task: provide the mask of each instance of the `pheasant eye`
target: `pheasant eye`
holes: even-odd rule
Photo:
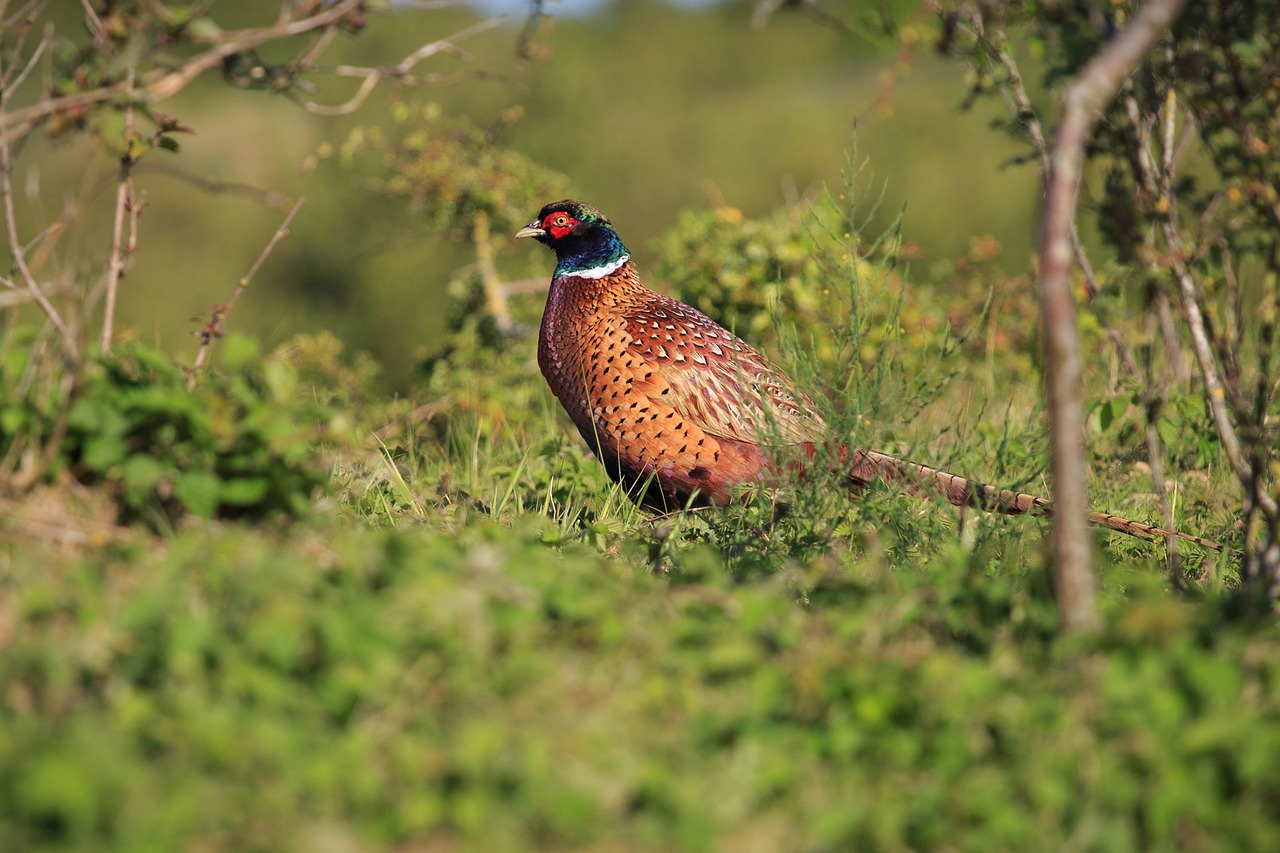
[[[547,214],[542,223],[544,229],[555,239],[563,238],[573,230],[579,223],[573,216],[563,211]]]

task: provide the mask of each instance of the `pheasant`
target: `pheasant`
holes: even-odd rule
[[[746,490],[775,481],[788,460],[807,459],[827,440],[827,426],[817,409],[786,374],[769,363],[760,352],[695,308],[644,287],[628,252],[608,219],[597,209],[581,201],[565,200],[546,205],[515,237],[534,239],[551,248],[557,258],[540,330],[537,362],[551,389],[612,479],[624,485],[641,504],[667,510],[710,504],[725,505]],[[881,479],[917,496],[939,495],[952,504],[1008,514],[1052,515],[1054,505],[1044,498],[991,486],[871,449],[851,449],[841,453],[850,484],[859,488]],[[1097,526],[1146,539],[1174,536],[1220,551],[1222,546],[1203,538],[1095,511],[1088,518]]]

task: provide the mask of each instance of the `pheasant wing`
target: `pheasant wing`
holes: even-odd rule
[[[633,386],[657,403],[668,406],[709,434],[759,445],[783,445],[820,442],[826,426],[810,400],[796,389],[789,377],[769,364],[758,351],[693,308],[655,293],[652,301],[641,310],[628,312],[627,327],[632,351],[644,359],[648,375],[634,379]]]

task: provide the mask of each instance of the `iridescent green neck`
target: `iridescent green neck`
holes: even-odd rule
[[[569,247],[561,247],[557,254],[557,264],[554,272],[555,276],[573,276],[589,278],[601,278],[619,269],[629,258],[629,253],[625,246],[613,231],[606,227],[593,229],[592,239],[576,241],[576,245]]]

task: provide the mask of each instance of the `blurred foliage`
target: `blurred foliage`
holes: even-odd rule
[[[1271,4],[1241,0],[1208,4],[1190,4],[1178,18],[1165,53],[1145,66],[1125,95],[1144,116],[1153,116],[1145,133],[1165,133],[1155,120],[1184,107],[1190,117],[1173,119],[1176,133],[1194,132],[1204,146],[1186,174],[1173,187],[1189,216],[1206,217],[1201,224],[1211,230],[1199,238],[1212,244],[1227,239],[1236,252],[1269,256],[1275,251],[1275,206],[1280,196],[1280,173],[1274,155],[1280,136],[1280,11]],[[1131,4],[1097,2],[1081,8],[1052,3],[989,3],[992,25],[1025,28],[1045,64],[1046,85],[1054,86],[1075,73],[1133,13]],[[1105,176],[1099,205],[1105,215],[1099,221],[1104,235],[1122,257],[1136,258],[1142,252],[1143,230],[1166,216],[1158,193],[1143,185],[1132,158],[1137,156],[1133,130],[1122,116],[1129,107],[1123,98],[1111,107],[1113,120],[1101,122],[1090,152]],[[1155,77],[1172,76],[1177,82],[1177,94],[1168,102]],[[976,93],[991,93],[994,80],[975,78]]]
[[[89,364],[70,393],[29,380],[37,349],[8,348],[0,384],[13,391],[0,404],[0,446],[7,448],[7,465],[32,467],[38,456],[41,476],[52,481],[67,475],[84,484],[101,487],[116,502],[121,521],[140,520],[158,529],[167,529],[187,515],[257,519],[305,513],[328,474],[321,450],[321,440],[346,441],[331,410],[298,394],[298,375],[285,359],[259,357],[256,343],[240,335],[225,342],[221,369],[189,390],[187,374],[162,353],[138,344],[119,346],[114,354]]]
[[[809,586],[809,605],[797,605],[786,578],[733,584],[713,550],[699,550],[670,578],[654,577],[630,559],[605,558],[590,546],[546,547],[547,519],[527,515],[511,525],[479,521],[456,533],[298,527],[280,536],[244,529],[194,531],[161,551],[139,544],[72,563],[18,555],[0,564],[12,624],[0,668],[0,825],[13,849],[226,850],[300,848],[663,849],[1025,849],[1084,843],[1091,849],[1271,850],[1280,842],[1275,765],[1280,756],[1275,629],[1222,626],[1216,606],[1178,602],[1143,582],[1109,606],[1111,627],[1087,649],[1054,641],[1052,608],[1032,578],[991,574],[982,554],[951,553],[886,577],[864,563],[846,573],[824,560],[792,571]]]
[[[515,151],[494,144],[495,131],[485,132],[463,119],[446,117],[436,103],[420,107],[404,101],[395,105],[389,125],[354,128],[337,150],[323,145],[321,157],[337,156],[344,167],[358,169],[369,155],[377,155],[378,167],[374,174],[387,176],[376,185],[389,195],[409,198],[411,212],[423,218],[425,226],[443,232],[453,239],[470,239],[473,222],[482,215],[505,237],[524,224],[546,201],[563,196],[566,180]],[[509,122],[518,119],[518,110],[503,118]]]

